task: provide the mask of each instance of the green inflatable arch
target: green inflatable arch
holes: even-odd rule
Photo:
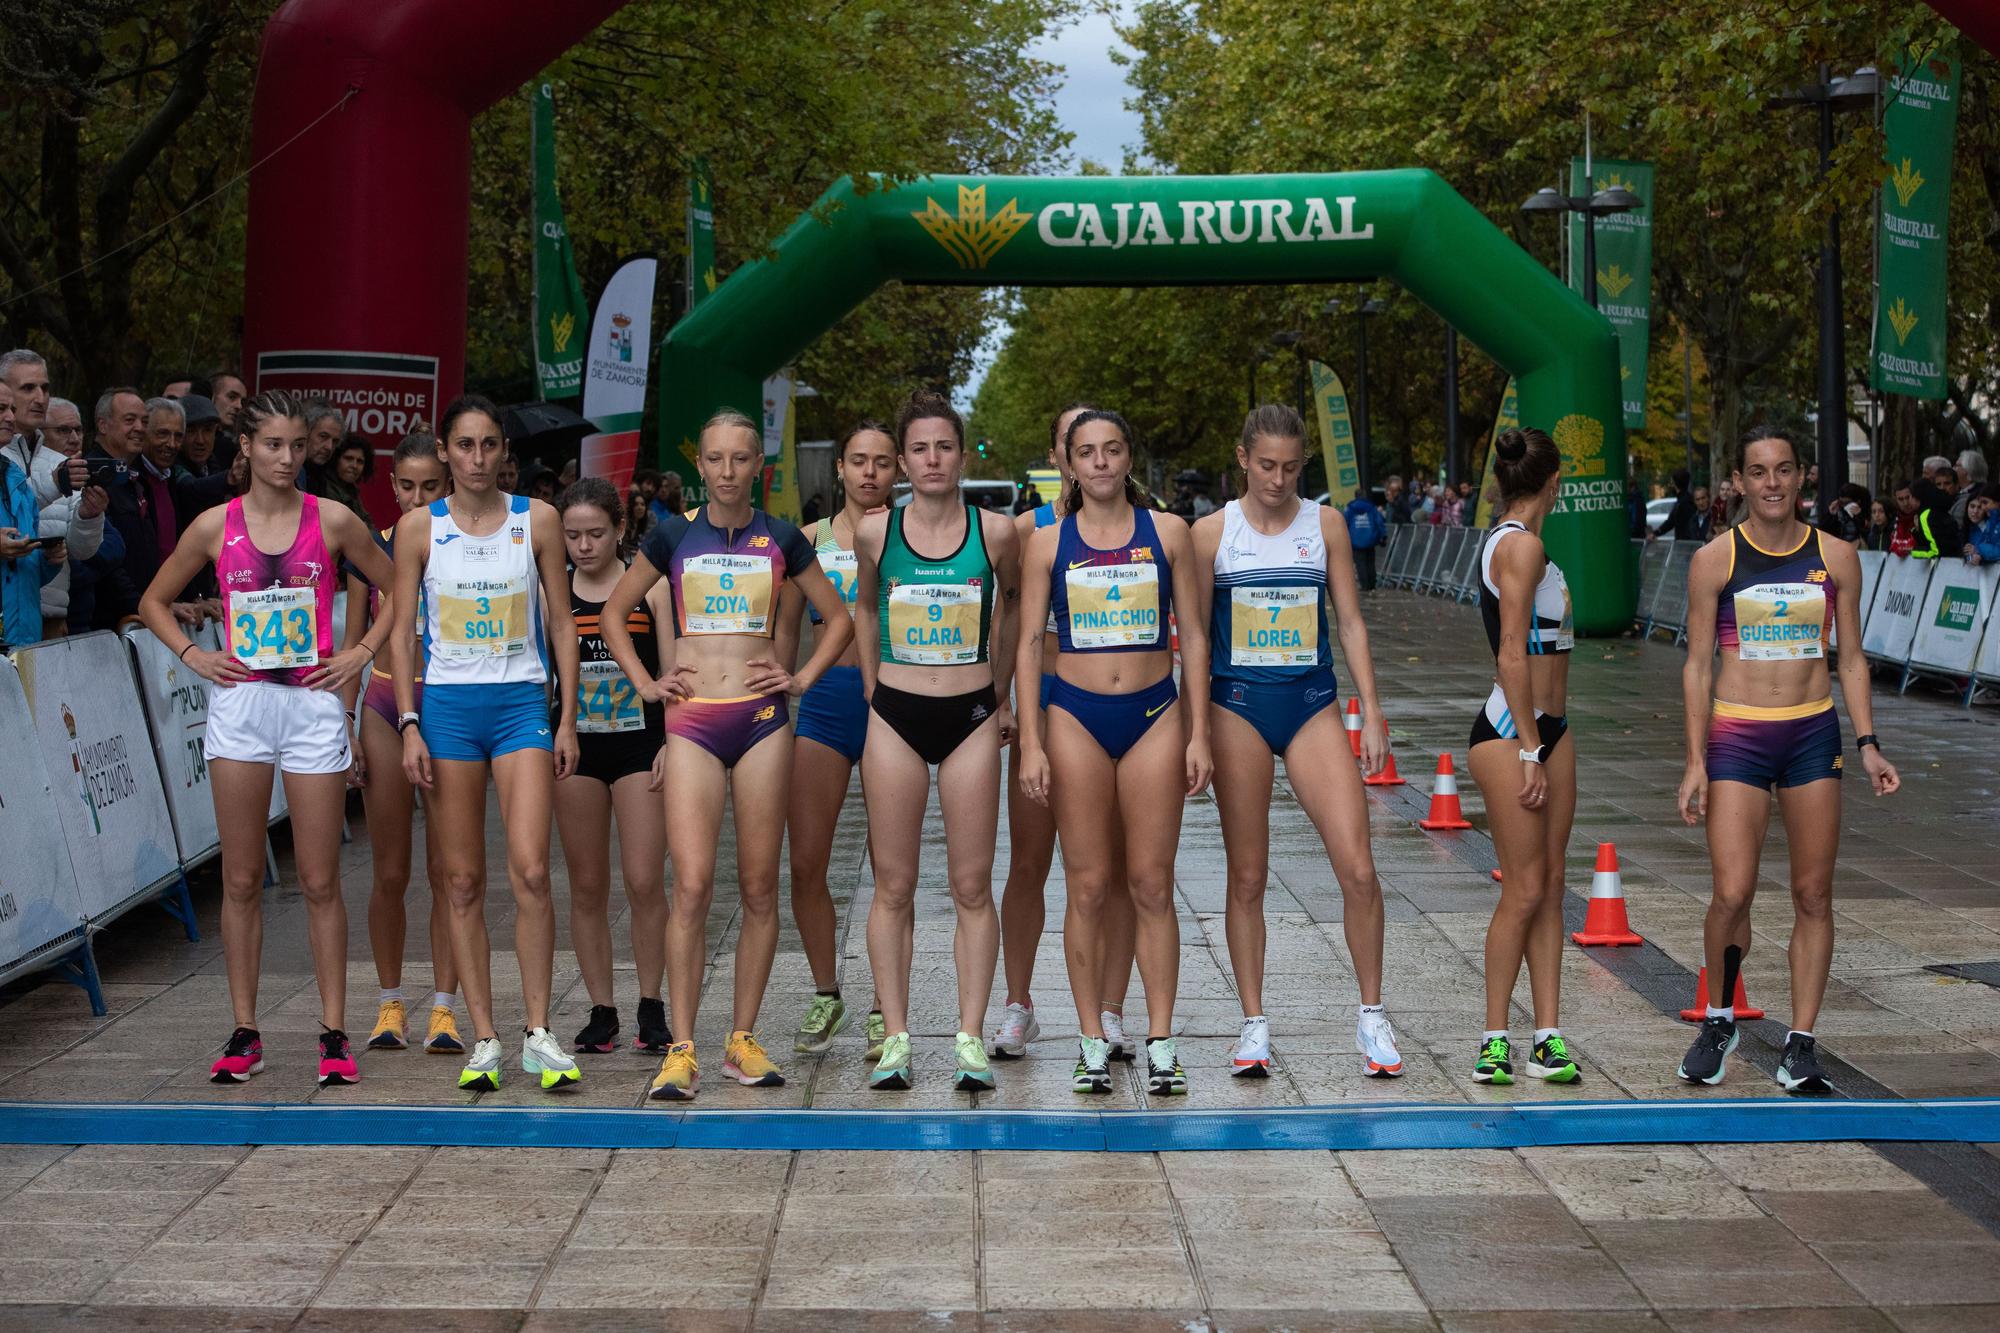
[[[1611,325],[1431,171],[1201,177],[933,177],[861,193],[845,178],[779,239],[770,257],[743,265],[666,337],[661,347],[661,458],[693,482],[693,441],[707,415],[726,405],[757,413],[764,381],[888,280],[938,284],[1120,286],[1334,282],[1390,277],[1421,299],[1517,379],[1521,421],[1550,432],[1565,454],[1563,497],[1545,532],[1549,550],[1568,575],[1579,632],[1612,635],[1630,627],[1634,606],[1625,512],[1626,464],[1615,337]]]

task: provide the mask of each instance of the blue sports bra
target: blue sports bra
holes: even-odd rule
[[[1151,511],[1135,508],[1133,533],[1129,545],[1103,551],[1089,546],[1081,538],[1076,513],[1062,518],[1057,551],[1051,574],[1050,602],[1062,653],[1163,651],[1171,647],[1168,619],[1172,608],[1171,567],[1162,555]]]

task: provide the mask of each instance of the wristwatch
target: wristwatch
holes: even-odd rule
[[[1871,746],[1875,747],[1879,752],[1881,748],[1877,735],[1871,732],[1857,737],[1855,742],[1857,750]]]
[[[1552,747],[1549,743],[1545,743],[1532,750],[1524,748],[1519,751],[1519,757],[1521,761],[1527,763],[1544,764]]]
[[[397,724],[397,728],[399,735],[406,732],[410,727],[417,724],[421,718],[417,712],[405,712],[400,715]]]

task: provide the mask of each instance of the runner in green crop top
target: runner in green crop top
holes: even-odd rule
[[[995,582],[980,523],[967,522],[965,540],[952,555],[934,560],[912,550],[904,535],[902,508],[889,514],[880,566],[877,609],[880,622],[880,662],[924,666],[968,665],[988,661]]]

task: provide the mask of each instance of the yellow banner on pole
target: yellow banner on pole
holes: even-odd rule
[[[1510,376],[1504,389],[1501,405],[1489,440],[1471,526],[1481,528],[1489,527],[1493,519],[1491,504],[1494,488],[1494,467],[1497,456],[1493,444],[1500,432],[1520,426],[1518,395],[1515,382]]]
[[[1313,398],[1322,443],[1326,451],[1326,473],[1328,488],[1336,508],[1352,498],[1359,485],[1359,471],[1354,432],[1344,385],[1337,373],[1322,363],[1314,361],[1309,364]]]

